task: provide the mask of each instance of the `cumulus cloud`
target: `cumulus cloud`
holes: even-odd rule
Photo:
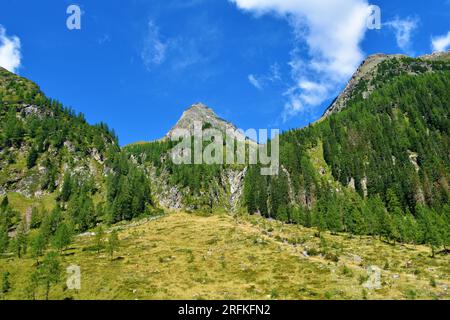
[[[3,26],[0,25],[0,66],[12,72],[17,72],[17,71],[21,64],[21,43],[19,38],[15,36],[8,37],[6,34],[6,31]]]
[[[146,36],[144,40],[144,44],[141,53],[141,57],[146,67],[150,69],[154,66],[162,64],[165,61],[167,48],[168,44],[164,42],[161,39],[159,32],[159,29],[153,21],[149,21],[148,26],[147,32]]]
[[[311,111],[333,95],[335,95],[338,88],[351,76],[363,59],[363,53],[360,47],[360,43],[363,39],[367,28],[367,21],[372,11],[372,7],[368,4],[367,0],[230,0],[240,9],[257,15],[274,14],[287,20],[293,29],[296,45],[291,54],[291,73],[294,84],[285,94],[287,99],[284,115],[285,119],[298,113]],[[300,49],[306,44],[307,52]]]
[[[412,37],[413,33],[417,28],[419,23],[419,19],[415,17],[409,17],[405,19],[401,19],[397,17],[393,20],[386,23],[386,25],[394,30],[398,47],[407,53],[412,54],[414,53],[411,51],[412,41]]]
[[[441,52],[446,51],[449,47],[450,49],[450,31],[445,35],[434,37],[432,39],[432,48],[434,52]]]

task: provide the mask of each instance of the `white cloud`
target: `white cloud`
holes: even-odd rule
[[[140,55],[144,64],[149,71],[164,64],[167,68],[165,70],[169,70],[177,73],[186,71],[196,67],[195,73],[190,73],[190,76],[194,76],[198,78],[207,78],[213,73],[213,69],[210,64],[217,54],[217,48],[220,43],[220,30],[202,16],[197,16],[189,19],[189,28],[185,28],[182,33],[174,37],[169,37],[165,36],[156,23],[150,19],[147,28]],[[208,24],[208,28],[203,27]]]
[[[432,39],[432,47],[434,52],[441,52],[446,51],[449,47],[450,49],[450,30],[446,35],[434,37]]]
[[[229,0],[237,5],[239,9],[259,15],[272,14],[282,17],[288,21],[293,29],[297,47],[292,50],[290,63],[292,79],[294,84],[285,94],[287,99],[284,116],[285,119],[301,112],[309,112],[335,94],[338,88],[351,76],[363,59],[363,53],[360,47],[360,43],[363,39],[367,28],[367,20],[371,12],[371,7],[366,0]],[[300,49],[305,43],[307,47],[306,53]]]
[[[162,41],[159,34],[159,29],[153,21],[149,21],[147,33],[145,38],[143,48],[141,52],[141,57],[144,63],[148,69],[151,69],[153,66],[162,64],[165,60],[166,56],[167,44]]]
[[[412,54],[414,53],[411,51],[412,41],[412,37],[413,33],[417,28],[419,23],[419,19],[415,18],[409,17],[405,19],[401,19],[397,17],[393,20],[386,23],[386,25],[394,30],[398,47],[407,53]]]
[[[248,77],[249,82],[256,88],[260,90],[262,90],[265,85],[269,83],[272,83],[283,80],[282,79],[281,77],[280,66],[276,63],[270,66],[270,68],[269,73],[265,75],[259,76],[252,74],[251,73]]]
[[[6,31],[3,26],[0,25],[0,66],[10,71],[16,73],[21,64],[21,43],[19,38],[15,36],[9,37],[6,35]]]
[[[249,76],[248,74],[248,79],[251,84],[256,88],[259,90],[262,90],[262,85],[258,79],[257,79],[255,75],[251,74]]]

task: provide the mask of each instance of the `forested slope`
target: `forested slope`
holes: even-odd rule
[[[433,242],[437,244],[449,243],[449,152],[450,64],[440,61],[427,61],[405,58],[396,58],[381,63],[371,83],[361,82],[344,110],[302,130],[294,130],[281,135],[281,162],[284,169],[279,177],[264,179],[254,177],[258,168],[251,168],[246,180],[245,202],[250,212],[259,211],[265,215],[288,221],[295,221],[308,226],[312,225],[337,231],[347,231],[358,234],[380,234],[394,240],[410,242]],[[365,99],[362,94],[368,86],[373,86],[372,93]]]
[[[142,170],[138,169],[121,151],[115,133],[104,124],[89,125],[82,114],[77,114],[57,101],[47,98],[34,83],[0,68],[0,198],[2,202],[0,209],[0,252],[8,248],[8,234],[13,235],[18,232],[24,232],[30,228],[40,229],[48,241],[60,227],[75,232],[81,232],[96,225],[100,221],[113,222],[134,217],[153,210],[149,180]]]

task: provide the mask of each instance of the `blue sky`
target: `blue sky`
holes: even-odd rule
[[[105,121],[118,133],[122,145],[137,141],[157,139],[164,135],[179,118],[184,109],[194,103],[202,102],[210,106],[222,117],[233,122],[242,129],[257,128],[278,128],[282,130],[301,127],[317,119],[343,86],[363,58],[372,53],[404,53],[415,56],[430,53],[433,49],[447,50],[450,43],[450,0],[389,0],[373,0],[369,4],[380,6],[382,14],[382,26],[380,30],[366,30],[361,17],[369,5],[366,0],[161,0],[58,1],[46,0],[37,1],[11,0],[0,3],[0,64],[38,83],[47,95],[85,114],[90,123]],[[81,30],[68,30],[66,26],[67,8],[71,4],[78,4],[82,10]]]

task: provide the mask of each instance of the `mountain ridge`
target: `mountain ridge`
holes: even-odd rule
[[[334,113],[341,111],[345,106],[352,95],[355,88],[359,85],[361,81],[370,81],[373,74],[381,63],[388,60],[407,58],[412,59],[405,54],[388,54],[378,53],[369,56],[361,63],[343,90],[325,111],[322,116],[315,122],[320,122],[325,118]],[[427,55],[420,56],[415,60],[433,61],[446,60],[450,60],[450,49],[446,52],[437,52]],[[368,87],[367,90],[363,92],[363,98],[366,99],[373,89]]]

